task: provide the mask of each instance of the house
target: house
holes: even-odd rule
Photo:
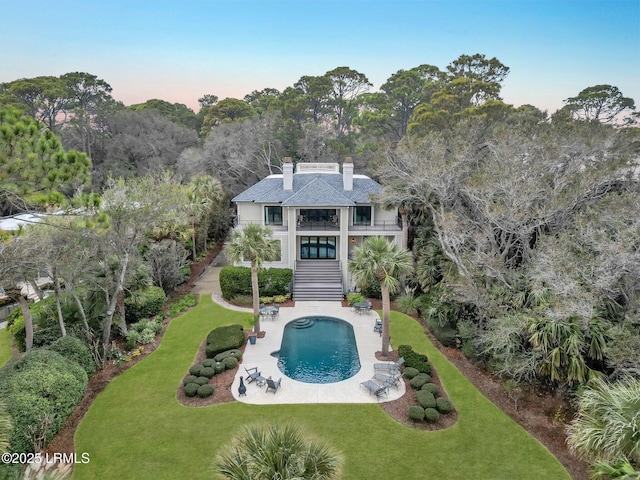
[[[270,227],[273,239],[281,242],[280,257],[277,261],[265,263],[266,267],[290,268],[294,270],[294,300],[340,300],[344,292],[354,288],[346,265],[353,249],[367,236],[382,236],[400,243],[402,231],[397,209],[385,209],[374,202],[373,196],[381,192],[381,185],[365,175],[354,174],[354,165],[348,156],[342,165],[342,173],[338,163],[297,163],[295,170],[290,158],[284,158],[283,173],[270,175],[232,199],[238,209],[234,228],[241,229],[252,223]]]

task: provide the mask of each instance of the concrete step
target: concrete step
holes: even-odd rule
[[[295,277],[295,283],[306,282],[310,282],[333,283],[341,281],[341,274],[327,274],[323,275],[309,274],[305,274],[301,275],[297,274]]]
[[[326,301],[341,301],[343,297],[342,276],[339,262],[332,260],[310,260],[308,261],[298,261],[295,269],[293,298],[297,301],[311,301],[315,300]]]

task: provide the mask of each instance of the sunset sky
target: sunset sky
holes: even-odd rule
[[[562,106],[562,100],[596,84],[609,84],[619,87],[623,94],[640,102],[640,0],[503,0],[499,1],[389,0],[198,0],[169,1],[157,0],[58,0],[38,0],[27,2],[3,2],[1,17],[0,82],[77,71],[92,73],[113,86],[112,96],[128,105],[154,98],[183,103],[198,111],[197,99],[204,94],[241,98],[252,91],[270,87],[281,90],[294,84],[302,75],[321,75],[337,66],[348,66],[366,75],[377,90],[393,72],[425,64],[436,65],[441,69],[461,55],[478,53],[497,58],[511,69],[503,87],[502,98],[512,105],[532,104],[551,113]]]

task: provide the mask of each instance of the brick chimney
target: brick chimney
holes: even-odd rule
[[[353,174],[354,168],[352,160],[352,157],[345,157],[343,164],[343,187],[345,191],[349,191],[353,190]]]
[[[285,157],[283,160],[283,189],[286,191],[293,191],[293,165],[291,157]]]

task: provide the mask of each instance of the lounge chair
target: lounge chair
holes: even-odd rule
[[[387,375],[383,373],[375,373],[372,379],[382,384],[383,386],[388,387],[394,386],[398,387],[398,385],[401,379],[402,378],[400,374],[394,375]]]
[[[400,368],[404,363],[404,357],[401,357],[399,360],[392,364],[388,363],[374,363],[374,370],[380,370],[392,375],[396,375],[400,373]]]
[[[381,337],[382,335],[382,321],[378,320],[376,320],[374,327],[374,332],[380,334]]]
[[[377,383],[372,380],[368,380],[359,384],[368,389],[371,395],[375,395],[379,399],[383,395],[387,395],[388,388]]]
[[[245,370],[247,373],[246,382],[247,384],[251,383],[256,380],[260,377],[261,372],[258,372],[258,371],[257,367],[253,367],[248,369],[245,366]]]
[[[270,377],[266,379],[267,386],[266,391],[268,394],[269,390],[273,390],[274,395],[279,388],[280,388],[281,384],[281,378],[276,382]]]

